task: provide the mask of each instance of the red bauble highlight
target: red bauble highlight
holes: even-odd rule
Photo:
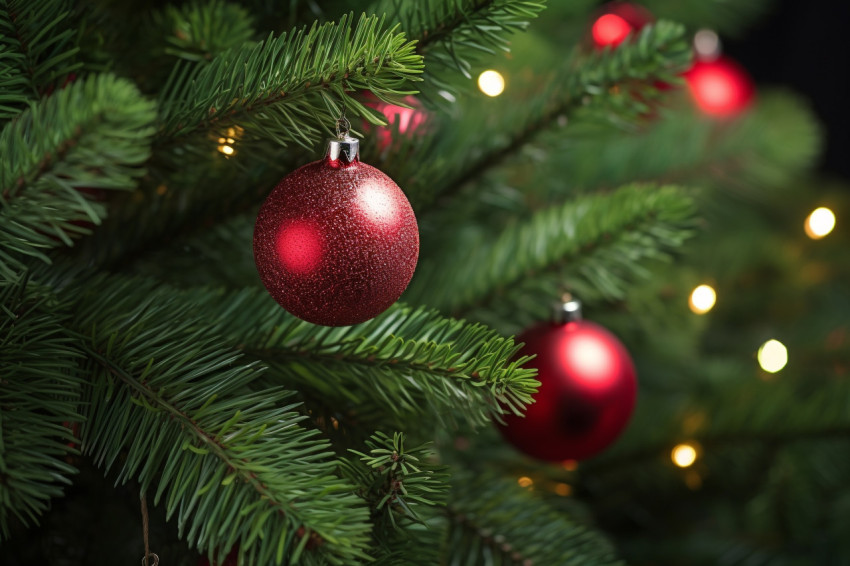
[[[327,157],[302,167],[285,177],[271,193],[260,209],[254,230],[254,255],[260,277],[269,292],[280,305],[292,314],[311,323],[329,326],[343,326],[361,323],[378,315],[398,300],[412,278],[418,258],[419,243],[418,228],[414,213],[404,193],[387,175],[355,158],[351,161]]]
[[[377,135],[377,144],[379,149],[383,151],[392,145],[393,126],[397,124],[399,134],[407,136],[413,134],[425,124],[427,116],[420,102],[414,96],[406,96],[403,100],[410,108],[395,105],[384,102],[373,96],[367,98],[366,105],[379,111],[386,117],[388,126],[375,128]],[[364,129],[368,132],[371,128],[370,124],[364,122]]]
[[[591,28],[591,37],[595,46],[600,49],[609,46],[616,46],[623,42],[629,35],[638,31],[653,20],[652,13],[640,6],[624,2],[612,2],[602,6],[598,13],[600,14],[594,22]]]
[[[537,355],[525,366],[537,368],[540,387],[524,417],[505,415],[505,425],[499,425],[504,438],[525,454],[541,460],[556,462],[585,459],[602,451],[616,440],[628,424],[636,402],[637,388],[636,374],[633,363],[626,349],[616,337],[604,328],[591,322],[581,320],[560,324],[547,323],[533,327],[516,338],[525,344],[519,355]]]
[[[690,70],[684,74],[690,91],[699,109],[709,115],[717,117],[730,117],[738,114],[747,108],[753,100],[755,91],[753,81],[743,67],[727,57],[721,57],[710,61],[705,60],[697,61]]]

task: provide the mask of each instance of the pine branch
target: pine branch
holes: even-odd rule
[[[350,450],[358,459],[340,460],[342,474],[360,488],[359,492],[369,505],[374,525],[375,548],[380,549],[376,557],[378,564],[420,564],[429,566],[439,562],[439,531],[433,524],[438,508],[445,507],[448,488],[446,467],[431,462],[433,452],[425,445],[405,450],[403,433],[395,433],[392,438],[378,431],[366,443],[368,453]],[[420,550],[425,545],[426,551]]]
[[[356,413],[377,411],[403,430],[417,417],[428,417],[437,422],[459,418],[474,424],[489,423],[490,412],[518,411],[528,402],[537,385],[533,371],[521,368],[526,358],[514,359],[519,348],[512,339],[502,337],[483,326],[441,317],[436,312],[396,305],[375,319],[356,326],[336,328],[320,327],[299,320],[282,310],[261,290],[247,289],[241,292],[212,296],[207,291],[204,307],[211,324],[215,324],[246,352],[270,365],[273,370],[269,378]]]
[[[525,316],[534,317],[549,305],[545,297],[556,298],[569,289],[588,299],[601,297],[612,299],[623,297],[628,281],[646,274],[642,261],[667,257],[670,250],[680,245],[691,232],[692,205],[690,199],[677,188],[629,185],[612,193],[582,197],[566,204],[541,211],[527,221],[508,227],[494,240],[489,234],[482,234],[475,241],[465,242],[459,252],[423,263],[406,296],[410,302],[430,304],[443,311],[459,313],[475,318],[489,316],[497,320],[523,324],[517,311],[526,311]]]
[[[526,30],[531,19],[536,18],[546,5],[546,0],[429,0],[414,2],[405,2],[401,0],[382,0],[371,9],[371,13],[388,14],[393,21],[398,22],[409,36],[419,38],[417,52],[427,57],[428,65],[426,80],[442,70],[450,69],[470,78],[472,62],[483,54],[492,54],[498,50],[509,51],[508,36],[513,33]]]
[[[17,283],[4,283],[0,291],[0,443],[0,539],[10,538],[10,522],[16,520],[28,526],[37,524],[41,515],[48,510],[51,498],[63,496],[63,486],[71,483],[69,477],[78,471],[65,460],[68,455],[77,453],[72,427],[82,420],[78,408],[83,381],[79,366],[82,356],[78,349],[77,337],[62,327],[68,317],[63,306],[42,289],[28,284],[27,279],[21,278]]]
[[[282,146],[294,141],[308,148],[334,124],[344,104],[350,114],[375,118],[375,113],[350,96],[347,92],[369,90],[383,98],[398,98],[407,93],[405,85],[423,71],[422,57],[415,53],[415,45],[394,29],[382,31],[383,22],[375,17],[364,17],[352,28],[353,16],[344,16],[339,23],[327,23],[296,31],[224,53],[216,58],[189,80],[175,78],[161,97],[161,141],[180,137],[194,132],[238,125],[250,134],[273,140]]]
[[[50,93],[69,79],[83,65],[75,60],[79,49],[76,44],[75,30],[70,25],[72,10],[69,0],[1,0],[0,5],[0,121],[10,119],[25,110],[28,102]]]
[[[520,106],[508,100],[500,103],[462,107],[463,129],[458,129],[455,119],[436,135],[440,141],[413,156],[398,156],[384,169],[403,186],[420,214],[430,212],[441,197],[444,204],[466,185],[483,177],[489,170],[502,166],[543,132],[558,128],[561,121],[574,119],[578,113],[597,115],[610,122],[635,120],[650,109],[647,102],[659,98],[657,82],[674,84],[681,80],[677,76],[690,65],[691,51],[682,26],[664,20],[643,29],[633,42],[624,43],[615,50],[597,51],[560,67],[556,75],[537,77],[541,84],[525,94],[528,100]],[[430,164],[424,172],[421,166],[423,162]]]
[[[585,564],[603,565],[623,563],[616,558],[612,545],[598,534],[575,522],[565,514],[554,511],[528,491],[519,487],[513,481],[486,473],[474,477],[466,475],[454,478],[449,509],[450,528],[443,562],[449,564],[555,564],[567,566]]]
[[[79,189],[131,189],[143,171],[139,166],[149,155],[149,137],[153,132],[154,109],[151,103],[142,99],[132,83],[107,75],[99,75],[76,83],[35,104],[0,131],[0,152],[4,157],[0,167],[0,275],[10,277],[22,268],[22,256],[32,256],[49,263],[45,250],[71,243],[71,235],[88,231],[73,224],[79,222],[99,223],[105,214],[105,207]]]
[[[298,423],[304,419],[290,402],[291,393],[275,387],[256,391],[251,388],[263,368],[241,360],[239,353],[227,348],[198,313],[203,305],[178,301],[171,290],[142,285],[135,281],[99,279],[72,290],[78,297],[74,326],[87,337],[93,373],[86,409],[88,420],[82,432],[83,449],[107,470],[117,467],[119,483],[135,477],[146,491],[153,491],[155,504],[163,500],[169,517],[176,513],[180,535],[207,554],[225,553],[238,543],[240,558],[252,564],[311,563],[353,564],[364,558],[369,530],[366,512],[350,485],[336,477],[327,442],[317,439],[318,431],[303,429]]]
[[[652,181],[710,188],[733,194],[737,198],[752,198],[761,195],[772,198],[814,163],[822,144],[822,135],[814,115],[804,102],[787,93],[764,90],[753,108],[733,121],[711,120],[692,108],[693,104],[687,92],[675,98],[672,110],[662,111],[648,128],[630,133],[609,125],[584,122],[570,124],[563,132],[551,131],[541,135],[535,148],[548,154],[536,160],[532,178],[527,183],[527,199],[542,202],[564,197],[566,193],[603,189],[628,182]],[[716,197],[715,191],[706,196]]]
[[[252,16],[248,10],[242,6],[222,0],[213,0],[209,2],[196,1],[178,6],[168,6],[153,15],[154,36],[164,38],[166,45],[163,50],[165,54],[187,61],[210,61],[216,56],[228,50],[240,47],[254,36]]]

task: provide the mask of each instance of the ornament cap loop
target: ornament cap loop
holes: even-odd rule
[[[568,324],[566,323],[582,320],[582,308],[581,303],[578,299],[570,298],[561,302],[553,303],[552,308],[552,321],[556,324]]]
[[[359,159],[359,139],[347,135],[339,139],[330,139],[328,143],[328,147],[326,155],[331,161],[340,161],[344,164],[349,164]]]

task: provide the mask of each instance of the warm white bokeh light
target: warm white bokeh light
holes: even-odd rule
[[[671,455],[671,459],[676,466],[683,468],[693,465],[697,458],[697,451],[695,447],[689,444],[679,444],[673,448]]]
[[[764,343],[758,351],[758,360],[759,364],[763,370],[774,374],[784,368],[788,361],[788,355],[786,347],[782,343],[775,339],[771,339]]]
[[[807,235],[813,239],[819,239],[829,234],[835,226],[836,220],[834,213],[829,209],[825,207],[819,207],[812,212],[807,218],[805,224],[805,230]]]
[[[689,302],[690,309],[697,314],[704,314],[712,309],[716,302],[716,292],[712,287],[706,284],[702,284],[695,288],[690,295]]]
[[[494,70],[488,70],[481,73],[478,79],[478,85],[480,90],[485,94],[491,97],[499,96],[505,90],[505,81],[503,76],[498,72]]]
[[[518,485],[522,487],[532,487],[533,485],[533,481],[530,477],[522,476],[524,477],[519,477],[517,481]]]

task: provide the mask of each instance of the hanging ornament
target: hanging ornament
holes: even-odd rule
[[[409,108],[384,102],[373,95],[367,95],[366,105],[379,111],[386,117],[388,125],[374,128],[377,135],[377,147],[382,151],[392,146],[394,129],[397,123],[398,134],[409,137],[419,130],[426,122],[427,116],[420,102],[414,96],[406,96],[403,100]],[[373,128],[369,123],[364,121],[364,129],[368,134]]]
[[[291,314],[311,323],[329,326],[344,326],[360,323],[375,317],[396,302],[411,280],[418,259],[419,243],[418,227],[413,210],[401,189],[383,172],[360,161],[358,140],[347,136],[347,126],[330,142],[325,159],[305,165],[283,178],[260,208],[254,231],[254,257],[261,280],[274,299]]]
[[[747,108],[753,99],[755,90],[752,80],[744,69],[734,61],[726,57],[721,56],[713,60],[697,60],[691,69],[684,74],[690,91],[698,108],[708,115],[718,117],[733,117]]]
[[[616,440],[628,423],[636,401],[637,386],[635,369],[627,350],[617,338],[603,327],[581,319],[580,302],[572,300],[558,306],[555,322],[536,325],[518,336],[518,341],[525,343],[520,355],[537,355],[527,366],[538,368],[538,379],[541,384],[532,404],[528,406],[524,416],[505,415],[505,424],[499,427],[504,438],[525,454],[544,461],[581,460],[600,452]]]
[[[601,49],[609,46],[614,47],[623,42],[629,35],[637,32],[654,20],[652,14],[642,6],[626,2],[609,2],[601,7],[597,12],[597,16],[592,25],[590,33],[594,46]]]
[[[752,79],[743,67],[731,59],[721,55],[722,47],[718,35],[712,30],[704,29],[698,31],[694,37],[694,50],[696,59],[694,65],[683,75],[698,108],[708,115],[716,117],[731,117],[737,115],[748,107],[754,97],[755,89]]]

